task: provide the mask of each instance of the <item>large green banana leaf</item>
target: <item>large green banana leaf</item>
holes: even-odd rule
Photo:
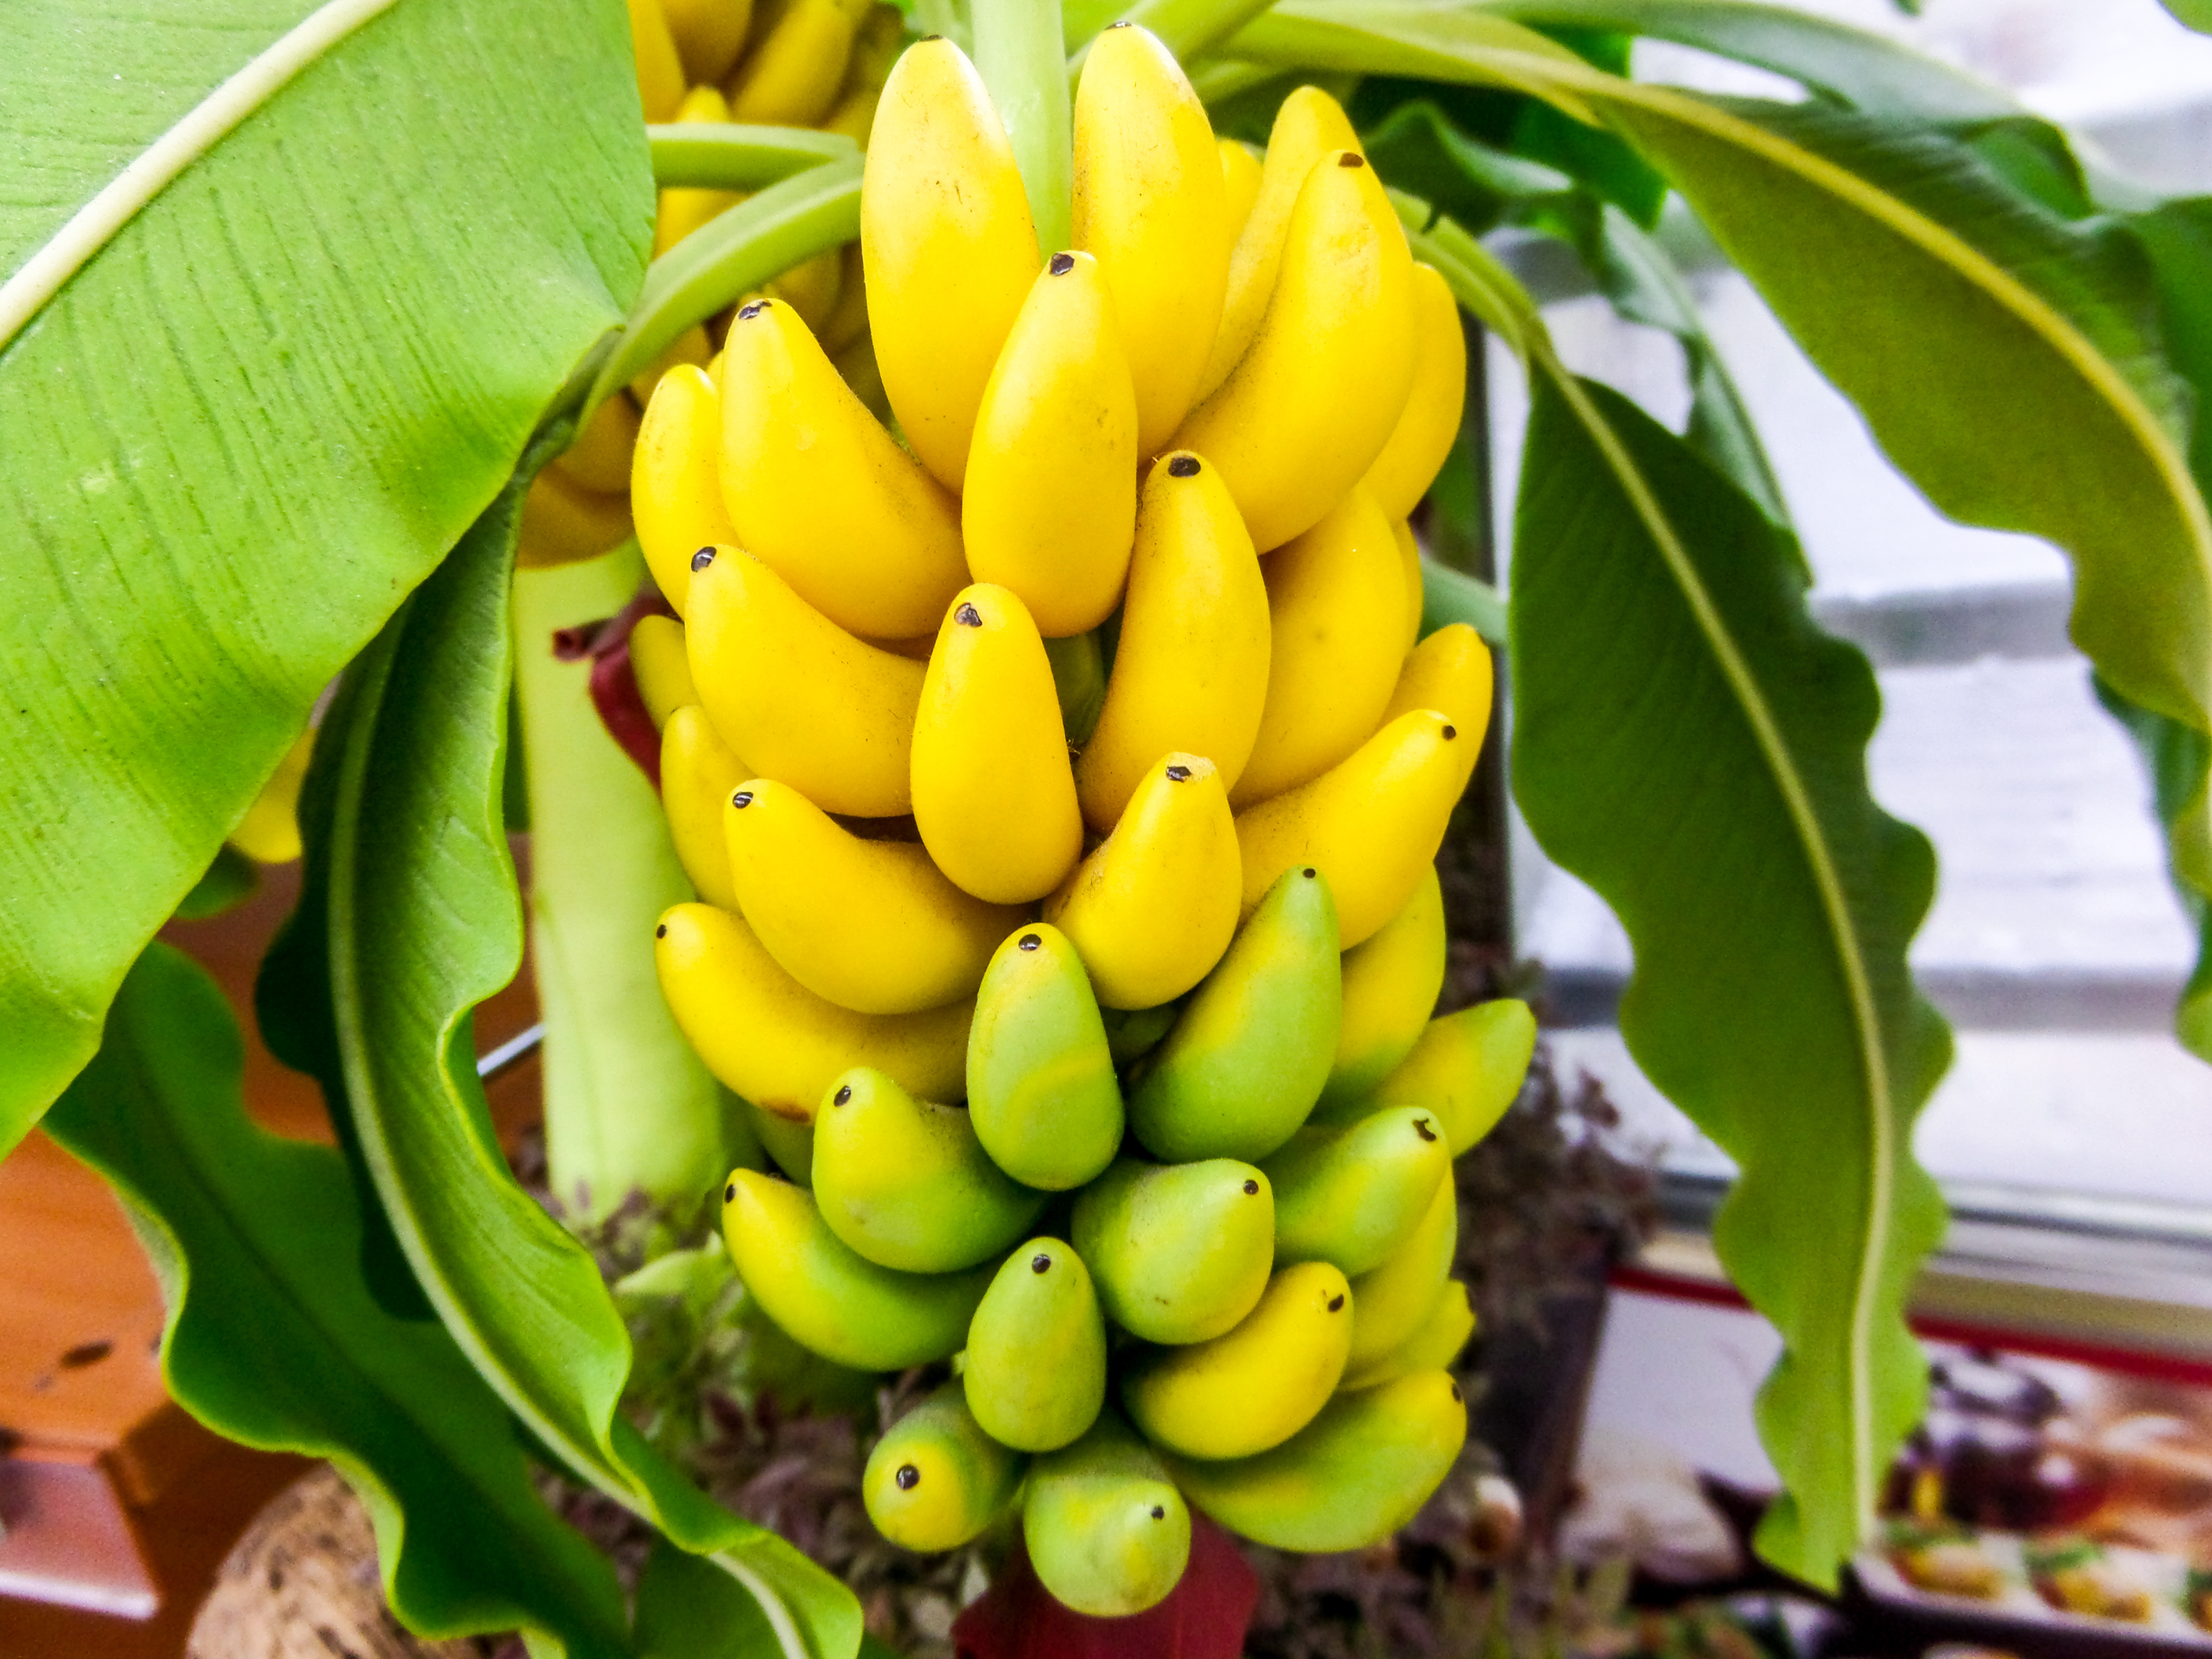
[[[107,1002],[141,946],[193,884],[306,720],[313,701],[499,491],[554,392],[638,289],[653,202],[623,7],[602,0],[28,0],[8,10],[0,78],[0,1134],[11,1146],[94,1049]]]
[[[210,1428],[249,1445],[332,1459],[362,1497],[373,1518],[388,1603],[410,1630],[437,1638],[524,1629],[568,1659],[605,1659],[628,1652],[620,1590],[605,1556],[553,1517],[536,1493],[507,1412],[439,1324],[394,1318],[371,1296],[359,1269],[360,1211],[337,1153],[270,1135],[246,1119],[240,1096],[242,1048],[228,1006],[206,975],[173,949],[155,943],[131,970],[111,1012],[102,1047],[48,1116],[47,1127],[64,1146],[101,1172],[121,1197],[162,1281],[167,1310],[161,1364],[170,1394]]]
[[[509,586],[525,466],[518,479],[352,665],[322,726],[302,805],[308,864],[300,909],[264,965],[259,1001],[273,1047],[307,1063],[349,1130],[407,1266],[433,1309],[484,1381],[548,1452],[690,1552],[708,1555],[753,1595],[784,1659],[851,1659],[860,1640],[860,1612],[849,1590],[773,1533],[720,1509],[653,1451],[617,1409],[633,1358],[627,1333],[591,1255],[513,1180],[498,1146],[473,1064],[471,1010],[511,980],[522,959],[522,908],[501,812],[513,653]]]

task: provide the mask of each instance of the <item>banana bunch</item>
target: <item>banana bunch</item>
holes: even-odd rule
[[[648,122],[801,126],[844,133],[866,147],[884,80],[905,37],[897,8],[871,0],[629,0],[629,17],[642,106]],[[542,471],[525,499],[520,558],[526,566],[555,564],[603,554],[633,534],[632,471],[643,410],[660,379],[678,365],[703,369],[729,324],[726,314],[688,330],[622,394],[603,402],[571,447]],[[797,308],[854,382],[866,386],[873,376],[857,248],[817,254],[775,278],[763,290]],[[656,258],[745,198],[742,192],[678,186],[660,191],[652,252]]]
[[[679,1026],[715,1076],[750,1104],[781,1176],[738,1169],[722,1194],[730,1257],[764,1312],[817,1354],[868,1371],[957,1359],[955,1380],[886,1431],[866,1472],[867,1509],[888,1539],[926,1551],[961,1545],[1016,1506],[1041,1580],[1076,1611],[1114,1617],[1153,1606],[1183,1572],[1193,1505],[1263,1544],[1333,1552],[1383,1540],[1426,1500],[1462,1448],[1466,1413],[1448,1368],[1474,1327],[1465,1289],[1449,1279],[1457,1212],[1450,1160],[1488,1131],[1518,1090],[1534,1038],[1528,1009],[1500,1001],[1432,1020],[1444,972],[1444,913],[1433,859],[1489,724],[1492,665],[1471,629],[1420,633],[1419,557],[1406,521],[1458,431],[1466,361],[1454,301],[1407,240],[1340,107],[1310,88],[1287,100],[1263,160],[1216,138],[1178,64],[1142,27],[1113,27],[1088,54],[1074,103],[1073,247],[1040,250],[1011,144],[975,70],[949,40],[915,43],[888,73],[867,156],[860,248],[868,326],[895,435],[796,299],[769,294],[739,307],[712,371],[672,370],[652,395],[633,476],[641,546],[676,618],[647,617],[632,637],[632,664],[661,736],[661,789],[673,841],[700,896],[660,918],[659,980]]]

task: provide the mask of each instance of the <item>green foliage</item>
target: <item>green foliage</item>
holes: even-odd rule
[[[439,1325],[395,1319],[368,1291],[359,1267],[360,1208],[338,1154],[269,1134],[246,1119],[240,1097],[243,1047],[221,992],[188,958],[157,942],[129,973],[111,1012],[102,1048],[46,1120],[50,1133],[106,1177],[122,1199],[161,1279],[169,1313],[161,1353],[169,1394],[208,1427],[250,1446],[331,1459],[360,1495],[373,1519],[389,1605],[410,1630],[436,1638],[524,1628],[571,1659],[626,1654],[621,1595],[607,1560],[548,1512],[535,1493],[506,1411]]]
[[[409,0],[337,41],[137,212],[12,338],[0,328],[0,446],[9,483],[0,517],[0,655],[9,666],[0,714],[0,1151],[14,1144],[93,1051],[107,1001],[141,946],[191,888],[301,728],[316,696],[499,490],[562,377],[621,312],[641,278],[651,226],[650,179],[621,10],[585,0]],[[11,11],[0,70],[0,265],[16,270],[121,169],[308,9],[232,0],[167,9],[42,0]]]
[[[247,856],[227,844],[220,848],[206,871],[178,905],[174,915],[182,921],[203,920],[223,914],[246,901],[258,890],[260,880],[258,866]]]

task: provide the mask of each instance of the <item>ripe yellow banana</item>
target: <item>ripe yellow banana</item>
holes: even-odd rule
[[[1264,562],[1272,652],[1263,710],[1249,759],[1231,793],[1231,805],[1240,809],[1317,777],[1349,755],[1374,732],[1404,663],[1402,559],[1389,522],[1365,489],[1355,486],[1327,516]]]
[[[904,17],[896,6],[880,3],[872,6],[861,25],[851,59],[835,106],[821,124],[823,130],[845,133],[865,150],[870,143],[878,102],[891,67],[904,46]],[[858,283],[858,250],[855,245],[846,273],[848,283]]]
[[[1231,238],[1232,254],[1253,210],[1261,184],[1263,170],[1260,156],[1248,145],[1238,140],[1224,137],[1216,141],[1224,183],[1225,215]]]
[[[819,334],[837,308],[842,290],[842,255],[838,250],[828,250],[786,270],[766,283],[760,297],[777,298],[787,303],[808,329]]]
[[[1194,402],[1226,293],[1231,240],[1221,161],[1206,112],[1174,57],[1148,29],[1122,22],[1097,35],[1085,60],[1073,105],[1073,245],[1097,257],[1109,287],[1135,392],[1139,455],[1156,454]]]
[[[627,0],[638,85],[645,118],[649,123],[672,120],[684,95],[685,82],[684,69],[659,0]]]
[[[1384,447],[1368,470],[1364,482],[1385,512],[1396,520],[1409,514],[1429,489],[1458,437],[1467,389],[1467,347],[1457,304],[1441,275],[1432,267],[1418,262],[1413,265],[1413,301],[1416,343],[1415,368],[1406,403]]]
[[[1226,152],[1233,141],[1222,140],[1224,174],[1232,198],[1244,195],[1244,206],[1233,215],[1237,227],[1219,325],[1197,392],[1203,399],[1224,382],[1254,342],[1278,279],[1287,231],[1297,198],[1310,172],[1324,158],[1339,151],[1359,149],[1358,139],[1340,105],[1319,88],[1300,87],[1279,106],[1262,162],[1249,170]],[[1255,159],[1240,145],[1244,162]],[[1252,179],[1248,195],[1242,181]]]
[[[1274,290],[1252,345],[1226,380],[1189,416],[1175,441],[1221,467],[1258,549],[1270,550],[1315,525],[1364,473],[1389,436],[1404,407],[1413,370],[1414,340],[1410,255],[1402,229],[1378,178],[1356,150],[1345,149],[1323,160],[1310,174],[1292,212]]]
[[[867,1016],[848,1011],[814,995],[778,966],[740,917],[707,904],[687,902],[665,911],[657,931],[656,957],[663,994],[688,1042],[720,1082],[765,1111],[799,1122],[811,1122],[823,1095],[839,1075],[857,1064],[874,1066],[921,1098],[957,1099],[962,1089],[971,1006],[962,1003],[912,1016]]]
[[[599,494],[585,489],[556,468],[550,466],[540,471],[526,493],[520,519],[517,562],[524,568],[541,568],[593,558],[620,544],[632,532],[629,503],[620,494]]]
[[[945,1383],[887,1430],[868,1459],[863,1478],[863,1499],[871,1521],[885,1539],[903,1548],[922,1553],[954,1549],[975,1538],[1013,1501],[1027,1461],[988,1436],[968,1408],[959,1378]]]
[[[1239,836],[1217,770],[1204,757],[1176,751],[1158,758],[1136,789],[1115,828],[1045,902],[1043,915],[1074,944],[1103,1007],[1146,1008],[1167,1002],[1198,983],[1227,950],[1238,915]]]
[[[738,544],[738,534],[724,504],[720,475],[722,416],[720,391],[702,368],[679,362],[659,377],[643,418],[631,464],[630,494],[641,547],[657,586],[679,615],[686,614],[691,559],[703,547]]]
[[[731,118],[738,122],[811,127],[829,113],[836,99],[868,0],[792,0],[738,65],[728,86]]]
[[[947,609],[930,653],[914,729],[910,790],[917,829],[937,866],[963,890],[996,903],[1027,903],[1053,890],[1074,866],[1081,854],[1082,828],[1055,684],[1044,645],[1019,598],[1006,588],[981,583],[964,589]]]
[[[1407,604],[1403,644],[1404,653],[1410,653],[1419,642],[1425,605],[1424,568],[1419,546],[1409,523],[1402,518],[1393,521],[1393,532],[1400,550]]]
[[[744,199],[745,192],[687,186],[665,189],[659,191],[653,253],[657,258],[702,226]],[[681,123],[720,124],[730,121],[729,109],[718,88],[701,84],[686,94],[675,117]]]
[[[699,702],[691,679],[682,623],[664,616],[650,615],[639,618],[629,635],[629,647],[633,675],[648,715],[657,729],[665,730],[668,720],[677,709]]]
[[[825,811],[860,817],[897,816],[910,809],[908,755],[924,665],[868,644],[840,629],[808,605],[769,567],[738,548],[725,547],[694,554],[686,634],[693,678],[717,732],[767,775],[789,783]]]
[[[604,401],[567,450],[551,463],[584,489],[597,493],[625,491],[629,486],[632,455],[639,433],[640,417],[636,404],[618,393]]]
[[[1268,684],[1271,643],[1269,596],[1253,545],[1219,474],[1194,454],[1179,452],[1152,468],[1143,487],[1116,653],[1102,711],[1077,764],[1075,777],[1085,820],[1102,832],[1112,828],[1153,762],[1169,750],[1206,755],[1232,790],[1243,773],[1258,733]]]
[[[1137,415],[1128,364],[1116,334],[1112,301],[1098,264],[1088,253],[1060,252],[1039,272],[993,369],[976,413],[959,512],[969,568],[977,579],[1006,586],[1020,596],[1043,635],[1060,638],[1085,632],[1104,621],[1120,601],[1130,557],[1136,507]]]
[[[1332,1109],[1366,1104],[1381,1082],[1412,1052],[1427,1025],[1442,989],[1446,965],[1447,934],[1440,882],[1432,863],[1419,878],[1411,897],[1389,923],[1342,957],[1342,1015],[1335,1057],[1314,1115],[1315,1121],[1333,1121]]]
[[[662,0],[662,9],[686,75],[694,86],[720,82],[727,76],[744,46],[752,17],[752,0]]]
[[[1465,773],[1471,777],[1490,720],[1496,678],[1491,653],[1480,636],[1467,623],[1454,623],[1440,629],[1419,643],[1407,659],[1381,719],[1383,725],[1414,709],[1429,708],[1444,714],[1469,742],[1459,757]]]
[[[1249,1456],[1279,1444],[1304,1428],[1326,1406],[1340,1380],[1353,1326],[1350,1289],[1343,1274],[1324,1261],[1296,1265],[1274,1273],[1255,1309],[1231,1331],[1199,1345],[1153,1351],[1128,1367],[1122,1382],[1122,1401],[1133,1423],[1156,1444],[1189,1457],[1212,1460]]]
[[[974,66],[951,41],[934,39],[914,45],[895,64],[884,86],[867,153],[861,203],[861,242],[876,357],[891,405],[915,454],[948,489],[962,488],[976,412],[987,382],[1041,264],[1035,230],[1009,139]]]
[[[867,326],[866,289],[858,242],[850,242],[838,252],[840,268],[836,305],[816,331],[820,344],[836,363],[839,355],[866,333]]]
[[[932,629],[966,578],[957,505],[895,441],[847,386],[791,305],[762,299],[739,307],[726,343],[722,374],[720,475],[723,495],[740,545],[779,573],[806,602],[843,629],[870,638],[906,637]]]
[[[1270,1451],[1243,1460],[1209,1463],[1170,1455],[1168,1465],[1190,1502],[1227,1528],[1269,1547],[1310,1553],[1348,1552],[1378,1545],[1412,1519],[1447,1475],[1465,1442],[1468,1413],[1460,1389],[1447,1371],[1434,1370],[1410,1375],[1382,1387],[1337,1396],[1302,1432]]]
[[[1475,1329],[1477,1322],[1466,1285],[1447,1279],[1419,1328],[1397,1348],[1355,1373],[1346,1373],[1340,1387],[1346,1392],[1372,1388],[1414,1372],[1451,1368]]]
[[[1437,1186],[1432,1200],[1405,1243],[1373,1269],[1351,1279],[1355,1316],[1346,1371],[1355,1375],[1401,1346],[1421,1327],[1449,1274],[1456,1243],[1457,1199],[1455,1182],[1448,1176]]]
[[[1467,777],[1460,760],[1473,742],[1436,711],[1422,709],[1397,717],[1334,768],[1313,781],[1245,811],[1237,819],[1245,908],[1255,908],[1276,878],[1292,866],[1315,865],[1327,874],[1337,902],[1340,942],[1346,950],[1363,943],[1402,908],[1433,859]]]
[[[890,1015],[917,1012],[971,997],[1000,942],[1022,918],[1021,909],[990,905],[960,890],[946,879],[919,843],[864,839],[841,827],[793,787],[758,778],[743,782],[726,800],[722,818],[738,907],[761,943],[784,969],[817,995],[858,1012]]]
[[[722,820],[731,793],[752,773],[716,734],[703,709],[694,704],[674,709],[663,729],[661,751],[661,798],[675,852],[695,890],[704,901],[727,911],[738,908]]]

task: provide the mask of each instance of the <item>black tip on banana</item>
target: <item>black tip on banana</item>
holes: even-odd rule
[[[1188,454],[1177,454],[1169,460],[1168,470],[1170,477],[1186,478],[1197,475],[1201,469],[1201,462],[1198,457]]]

